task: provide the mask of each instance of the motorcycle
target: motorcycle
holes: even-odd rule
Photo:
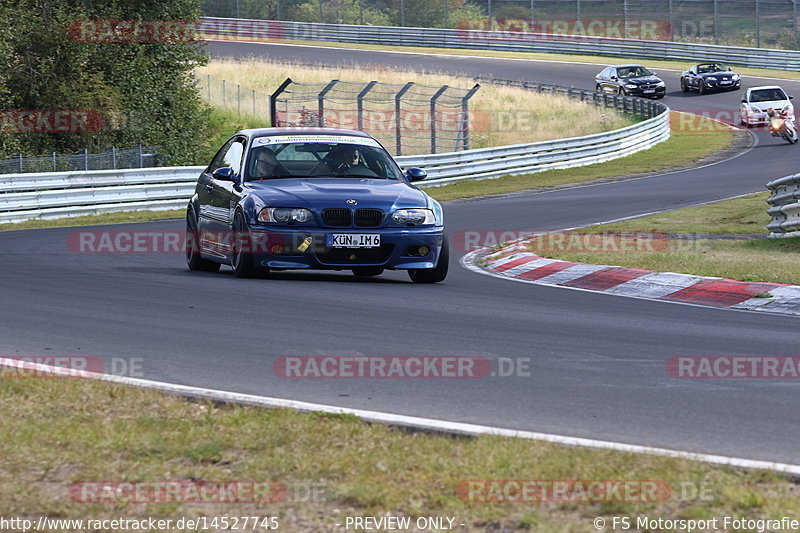
[[[781,137],[789,143],[795,145],[798,141],[798,135],[795,127],[788,119],[778,115],[777,115],[770,120],[768,127],[771,135],[777,137]]]

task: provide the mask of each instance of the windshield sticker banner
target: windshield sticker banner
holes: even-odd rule
[[[379,143],[373,139],[364,137],[347,136],[339,135],[289,135],[285,136],[262,137],[256,138],[253,142],[253,146],[261,146],[277,144],[296,143],[327,143],[348,144],[367,145],[365,146],[380,147]]]

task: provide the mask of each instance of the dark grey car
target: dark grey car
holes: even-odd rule
[[[606,68],[596,76],[596,91],[601,92],[623,95],[653,98],[664,98],[666,91],[666,83],[642,65],[613,65]]]
[[[688,70],[682,73],[680,81],[681,85],[681,89],[685,92],[692,90],[696,90],[701,94],[711,90],[736,90],[741,88],[741,76],[735,73],[728,67],[722,63],[715,62],[697,64],[693,66]]]

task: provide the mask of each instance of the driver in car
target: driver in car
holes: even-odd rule
[[[253,176],[256,179],[261,179],[280,176],[285,176],[289,174],[285,168],[277,159],[273,151],[269,148],[263,148],[255,154],[255,162]]]

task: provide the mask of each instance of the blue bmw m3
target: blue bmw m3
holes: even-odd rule
[[[449,255],[441,205],[411,183],[426,178],[424,170],[411,168],[404,172],[377,140],[364,133],[354,130],[265,128],[240,131],[226,142],[200,176],[186,215],[186,259],[191,271],[217,271],[222,264],[230,265],[237,277],[251,277],[270,270],[301,269],[351,270],[356,276],[377,276],[387,269],[405,269],[414,283],[434,283],[443,281],[447,276]]]

